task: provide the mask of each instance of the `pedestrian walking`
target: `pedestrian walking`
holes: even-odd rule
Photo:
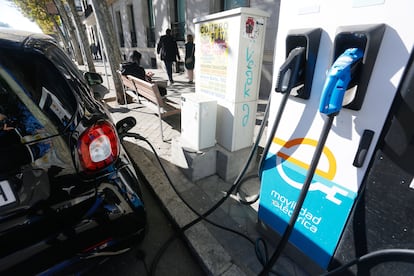
[[[97,53],[98,59],[102,59],[102,56],[101,49],[99,41],[98,42],[96,48],[97,46]]]
[[[161,55],[160,56],[161,60],[163,60],[165,65],[168,77],[170,84],[174,83],[172,71],[172,67],[174,62],[177,62],[177,57],[179,61],[180,59],[180,55],[179,53],[177,44],[171,33],[171,29],[167,29],[165,35],[161,36],[159,42],[157,46],[157,53]]]
[[[93,59],[96,60],[97,58],[98,49],[95,43],[92,43],[90,46],[91,52],[93,56]]]
[[[194,75],[195,55],[195,45],[193,41],[193,35],[189,34],[187,36],[187,41],[185,45],[185,67],[187,71],[187,75],[189,80],[189,83],[193,83]]]

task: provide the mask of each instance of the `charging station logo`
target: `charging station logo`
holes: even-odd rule
[[[290,240],[297,247],[323,267],[327,267],[335,249],[347,218],[355,200],[356,193],[342,185],[333,181],[338,178],[337,161],[333,152],[329,147],[325,146],[322,151],[322,155],[320,159],[304,202],[297,219]],[[266,159],[263,167],[259,209],[259,216],[261,220],[279,233],[283,233],[297,205],[297,200],[307,176],[317,144],[316,140],[304,137],[285,141],[275,137]]]
[[[292,156],[293,152],[298,149],[299,146],[314,149],[317,145],[317,140],[306,138],[299,138],[288,141],[287,142],[275,137],[273,140],[274,143],[283,147],[276,154],[276,168],[281,178],[289,185],[299,190],[301,189],[304,181],[303,177],[310,166],[307,162]],[[332,152],[325,146],[323,150],[323,156],[327,163],[328,170],[316,169],[315,174],[312,181],[313,181],[309,188],[309,191],[320,191],[326,195],[326,199],[339,206],[342,202],[342,200],[336,196],[339,195],[347,196],[349,192],[333,183],[332,181],[336,173],[336,160]],[[287,172],[285,172],[285,168],[289,166],[289,163],[293,164],[296,168],[302,169],[300,176]]]

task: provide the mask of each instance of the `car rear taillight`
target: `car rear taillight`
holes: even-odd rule
[[[119,152],[119,140],[115,129],[112,124],[106,121],[101,121],[96,123],[85,131],[80,137],[78,143],[78,150],[81,164],[86,171],[95,171],[103,168],[114,162],[118,156]]]

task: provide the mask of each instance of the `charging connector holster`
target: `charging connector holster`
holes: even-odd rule
[[[322,30],[321,28],[316,28],[312,29],[300,29],[290,30],[286,38],[286,58],[289,54],[294,48],[301,47],[305,47],[305,53],[302,67],[299,73],[296,85],[295,86],[290,93],[293,96],[304,99],[309,99],[311,92],[312,82],[319,49],[319,47]]]
[[[352,95],[347,97],[347,99],[343,107],[353,110],[360,110],[362,106],[368,86],[372,72],[382,40],[386,25],[384,24],[371,24],[367,25],[363,25],[343,26],[338,28],[334,41],[333,48],[333,60],[335,60],[348,48],[360,48],[364,53],[362,60],[355,72],[352,72],[353,77],[347,89]],[[349,90],[354,89],[353,92]]]

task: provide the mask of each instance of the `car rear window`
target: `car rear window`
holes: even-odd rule
[[[34,53],[20,52],[16,52],[13,50],[2,50],[0,57],[0,64],[15,80],[23,89],[26,95],[31,99],[33,104],[37,105],[55,125],[59,131],[64,130],[67,126],[72,117],[76,113],[77,103],[76,98],[69,87],[64,76],[60,72],[51,62],[42,55]]]
[[[34,162],[37,167],[48,168],[53,165],[54,166],[66,167],[70,160],[70,153],[62,138],[64,134],[57,128],[63,124],[61,123],[56,124],[56,115],[51,116],[47,115],[54,110],[43,110],[37,105],[33,101],[31,97],[27,92],[5,68],[0,63],[0,175],[6,174],[14,171],[22,165]]]

